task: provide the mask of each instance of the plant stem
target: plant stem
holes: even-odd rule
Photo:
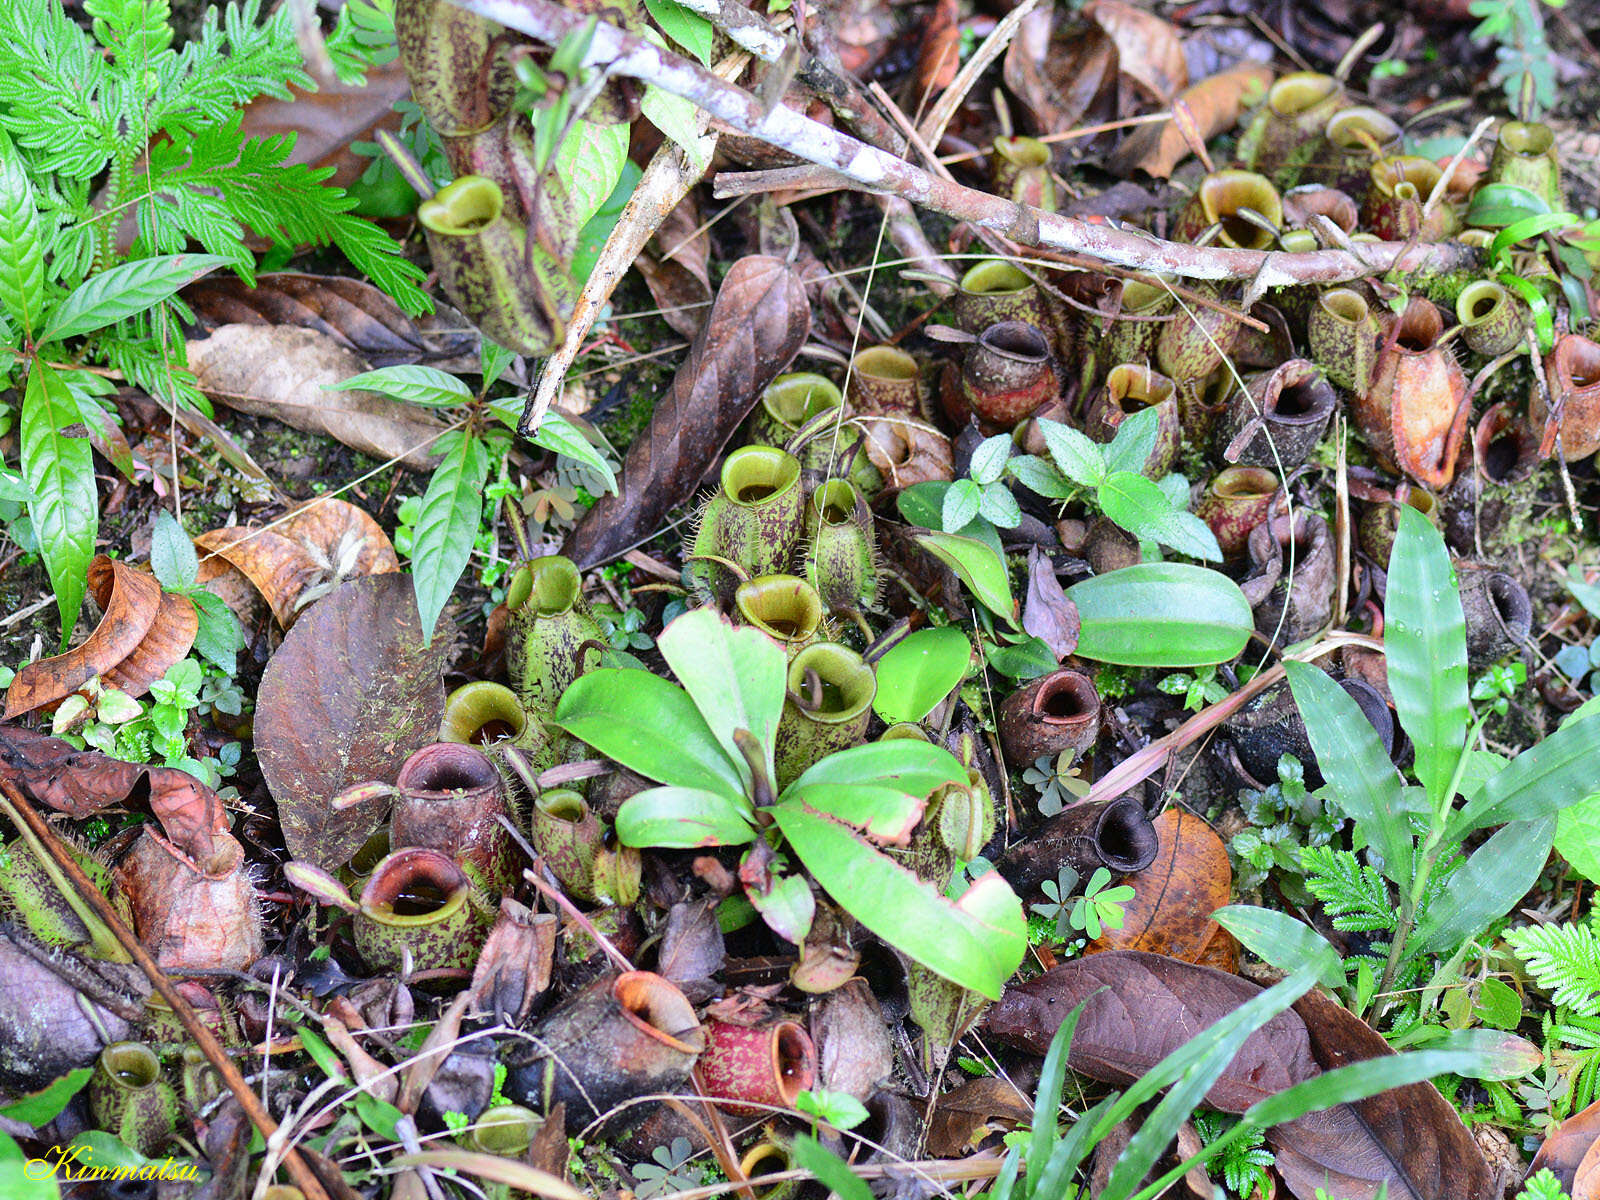
[[[763,746],[750,731],[743,729],[734,729],[732,737],[750,769],[752,780],[752,798],[757,809],[769,807],[775,802],[776,794],[766,768],[766,758]]]
[[[1167,242],[1133,230],[1093,224],[1043,211],[932,176],[918,167],[780,105],[768,111],[759,98],[685,59],[604,22],[597,23],[585,65],[603,64],[612,75],[636,78],[687,99],[732,128],[828,168],[865,191],[892,194],[1028,245],[1081,253],[1112,264],[1192,278],[1250,280],[1248,300],[1275,286],[1346,281],[1390,270],[1445,272],[1477,264],[1478,251],[1458,244],[1371,243],[1360,251],[1324,250],[1296,254],[1193,246]],[[549,0],[454,0],[461,7],[553,45],[587,25],[586,17]]]

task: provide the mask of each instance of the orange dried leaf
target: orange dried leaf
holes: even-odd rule
[[[1169,809],[1153,822],[1161,845],[1153,864],[1123,881],[1135,887],[1135,896],[1123,906],[1124,922],[1121,929],[1107,928],[1093,947],[1098,950],[1121,949],[1143,950],[1191,962],[1200,960],[1218,927],[1209,914],[1228,903],[1231,885],[1231,869],[1224,843],[1205,821],[1180,809]]]
[[[1184,90],[1174,99],[1183,101],[1191,113],[1196,131],[1205,140],[1233,127],[1241,115],[1261,99],[1275,76],[1270,68],[1252,63],[1214,75]],[[1188,143],[1174,120],[1170,119],[1140,127],[1122,143],[1109,159],[1107,166],[1114,173],[1126,176],[1139,169],[1157,178],[1168,178],[1189,151]]]

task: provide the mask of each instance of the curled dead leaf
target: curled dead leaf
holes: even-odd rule
[[[326,434],[363,453],[385,460],[396,460],[413,469],[426,469],[434,459],[431,446],[448,427],[419,409],[365,390],[324,390],[369,369],[366,361],[329,335],[315,330],[279,325],[226,324],[218,327],[207,336],[187,342],[189,364],[201,389],[213,399],[239,411],[275,419],[307,432]]]
[[[82,644],[64,653],[19,668],[8,691],[4,720],[59,702],[98,675],[106,685],[137,697],[189,652],[199,624],[193,605],[186,597],[164,594],[158,581],[148,573],[98,554],[88,566],[88,588],[104,614],[98,626]]]
[[[1093,0],[1082,12],[1110,37],[1117,49],[1119,71],[1159,103],[1166,104],[1187,85],[1189,76],[1185,52],[1177,30],[1171,23],[1150,12],[1119,0]]]
[[[1576,1198],[1575,1187],[1579,1169],[1593,1157],[1591,1153],[1595,1146],[1600,1145],[1600,1101],[1596,1101],[1551,1129],[1528,1169],[1529,1176],[1547,1168],[1560,1180],[1564,1188]]]
[[[654,248],[639,255],[635,262],[667,324],[685,337],[694,338],[707,317],[713,294],[708,274],[710,243],[708,232],[701,227],[699,209],[692,191],[671,210],[657,228],[653,238]]]
[[[1004,57],[1003,74],[1007,86],[1029,111],[1038,130],[1045,132],[1065,131],[1085,122],[1085,118],[1102,119],[1110,116],[1115,105],[1119,65],[1116,42],[1099,26],[1078,27],[1069,36],[1054,28],[1056,10],[1041,4],[1023,19]]]
[[[1257,64],[1247,64],[1208,78],[1182,91],[1174,100],[1181,100],[1188,106],[1200,135],[1208,139],[1233,127],[1243,113],[1260,101],[1275,76],[1271,68]],[[1168,178],[1181,160],[1190,152],[1188,143],[1173,119],[1142,126],[1121,143],[1106,164],[1113,173],[1126,176],[1139,169],[1157,178]]]

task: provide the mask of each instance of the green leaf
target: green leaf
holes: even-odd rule
[[[22,159],[4,132],[0,132],[0,305],[28,336],[39,327],[42,317],[45,274],[45,236],[37,209],[35,194]]]
[[[1564,582],[1568,590],[1590,616],[1600,618],[1600,584],[1591,584],[1584,581],[1581,569],[1572,565]]]
[[[85,596],[88,565],[93,556],[99,516],[91,445],[86,437],[69,437],[60,431],[77,420],[76,403],[57,373],[44,362],[36,360],[29,370],[21,416],[21,470],[36,499],[28,506],[33,527],[55,593],[62,622],[62,649],[68,644]]]
[[[869,784],[890,787],[917,798],[926,798],[937,788],[946,784],[967,782],[967,772],[950,752],[933,743],[904,738],[870,743],[846,749],[827,756],[806,770],[782,795],[788,799],[797,789],[829,784]]]
[[[1585,714],[1581,709],[1566,720],[1556,732],[1518,756],[1484,783],[1451,822],[1451,837],[1459,840],[1472,830],[1550,815],[1563,814],[1597,789],[1594,747],[1600,744],[1600,712]]]
[[[1470,856],[1465,865],[1450,875],[1441,894],[1430,900],[1417,928],[1417,949],[1434,953],[1447,953],[1482,932],[1491,922],[1504,915],[1534,886],[1549,854],[1556,825],[1555,816],[1548,815],[1537,819],[1510,823],[1501,828]]]
[[[801,1133],[795,1136],[791,1151],[795,1164],[804,1170],[811,1172],[821,1184],[841,1200],[874,1200],[872,1190],[845,1162],[810,1134]]]
[[[1038,1195],[1037,1187],[1058,1136],[1057,1116],[1063,1092],[1072,1037],[1088,1001],[1084,999],[1065,1017],[1053,1036],[1042,1064],[1033,1107],[1024,1194],[1030,1196]]]
[[[768,927],[781,938],[797,945],[802,944],[810,931],[815,912],[815,898],[807,881],[802,875],[794,874],[774,878],[766,893],[756,886],[747,886],[745,890],[746,897]]]
[[[1077,429],[1051,420],[1041,419],[1038,424],[1050,454],[1061,474],[1078,485],[1089,488],[1098,487],[1108,470],[1103,449]]]
[[[404,1114],[393,1104],[381,1099],[365,1089],[356,1090],[353,1100],[358,1116],[367,1127],[379,1136],[392,1141],[399,1141],[398,1125]]]
[[[983,646],[986,663],[1008,678],[1019,681],[1030,680],[1055,670],[1059,664],[1056,655],[1041,638],[1030,636],[1014,645],[1001,645],[985,642]]]
[[[786,659],[777,644],[753,627],[735,627],[726,617],[707,607],[686,613],[669,623],[657,640],[657,646],[729,758],[741,767],[741,779],[749,769],[733,737],[734,730],[747,730],[763,748],[768,780],[774,779],[773,746],[786,692]]]
[[[1271,966],[1287,972],[1311,965],[1317,969],[1319,983],[1330,989],[1342,986],[1345,981],[1344,966],[1337,951],[1326,939],[1305,923],[1284,912],[1250,905],[1234,904],[1215,910],[1211,916],[1247,948]]]
[[[489,452],[478,437],[463,434],[435,468],[420,505],[413,532],[411,557],[414,589],[425,638],[430,639],[436,622],[469,560],[482,512],[483,490],[489,467]]]
[[[703,172],[710,163],[711,140],[702,134],[699,125],[699,109],[692,101],[669,92],[655,84],[646,84],[640,103],[640,110],[657,128],[680,148],[693,170]]]
[[[157,511],[152,533],[150,560],[152,572],[165,589],[182,592],[195,586],[198,575],[198,560],[192,540],[172,513],[164,508]]]
[[[1382,853],[1385,874],[1403,887],[1409,884],[1413,842],[1400,778],[1374,729],[1352,697],[1319,668],[1289,660],[1284,664],[1292,692],[1328,786],[1344,811],[1353,818],[1358,829]]]
[[[713,28],[705,17],[686,8],[674,0],[645,0],[647,9],[651,17],[666,35],[692,54],[704,65],[710,66],[713,41]]]
[[[952,569],[979,602],[993,613],[1015,626],[1014,603],[1003,558],[981,540],[956,534],[929,531],[913,533],[912,538],[925,550]]]
[[[991,483],[981,488],[979,516],[998,528],[1013,529],[1021,523],[1022,513],[1016,500],[1005,484]]]
[[[1141,539],[1152,540],[1177,552],[1198,558],[1220,562],[1223,557],[1215,537],[1207,525],[1192,514],[1176,509],[1158,485],[1141,474],[1129,471],[1115,471],[1108,475],[1098,488],[1097,499],[1107,518]]]
[[[800,806],[780,805],[768,810],[789,844],[818,884],[869,930],[943,978],[995,1000],[1026,952],[1026,925],[1020,902],[992,871],[972,886],[1003,892],[995,911],[978,915],[940,895],[936,889],[861,840],[847,826]]]
[[[154,309],[188,284],[218,268],[229,265],[229,259],[213,254],[177,254],[142,259],[118,265],[91,277],[74,289],[54,310],[38,340],[42,343],[79,336]]]
[[[1249,605],[1234,582],[1215,570],[1184,563],[1147,563],[1112,571],[1074,584],[1065,593],[1078,609],[1081,625],[1075,654],[1097,661],[1144,667],[1210,665],[1229,661],[1243,651],[1255,626]]]
[[[602,475],[610,492],[617,493],[617,484],[613,468],[582,432],[562,415],[553,411],[547,411],[530,440],[541,447],[574,460],[592,468]]]
[[[629,123],[602,124],[579,119],[556,150],[553,166],[556,177],[566,189],[566,202],[560,216],[561,222],[579,230],[598,211],[616,187],[626,160],[630,134]]]
[[[971,658],[971,643],[961,630],[950,626],[922,629],[905,637],[878,660],[875,668],[877,687],[872,708],[885,722],[922,721],[965,677]]]
[[[581,287],[589,278],[607,241],[618,224],[642,177],[642,170],[629,158],[624,161],[620,178],[612,193],[591,218],[579,230],[570,265],[570,272],[575,284]],[[651,97],[658,89],[648,84],[640,107],[652,120],[656,119],[659,102],[653,103]],[[706,152],[699,147],[694,151],[685,151],[692,161],[698,161]],[[676,97],[670,97],[675,105],[689,103]]]
[[[1446,792],[1463,748],[1468,724],[1468,688],[1465,623],[1449,554],[1437,529],[1410,505],[1401,505],[1399,528],[1389,562],[1384,635],[1388,681],[1400,722],[1415,745],[1415,773],[1436,811],[1447,802]]]
[[[1031,491],[1046,499],[1066,499],[1073,495],[1075,487],[1054,465],[1039,457],[1030,455],[1018,455],[1007,461],[1006,471],[1018,482]]]
[[[1577,223],[1579,219],[1575,214],[1563,211],[1530,216],[1519,219],[1507,225],[1496,234],[1489,248],[1490,264],[1500,264],[1511,247],[1522,241]]]
[[[31,1162],[14,1139],[8,1134],[0,1131],[0,1194],[11,1200],[59,1200],[61,1188],[52,1176],[40,1174],[37,1167],[29,1167]]]
[[[662,786],[637,793],[620,805],[615,824],[617,836],[624,845],[683,849],[724,845],[738,845],[754,840],[756,832],[750,822],[748,801],[731,797],[725,792],[678,786]]]
[[[648,778],[671,785],[716,792],[731,798],[743,798],[746,785],[741,772],[715,737],[686,691],[667,680],[642,670],[603,668],[583,674],[564,691],[556,707],[555,723],[605,755]]]
[[[1553,347],[1554,335],[1554,315],[1541,290],[1533,283],[1509,272],[1502,271],[1497,277],[1498,281],[1515,292],[1528,304],[1541,350],[1548,354]]]
[[[418,365],[397,365],[359,374],[335,384],[323,385],[328,390],[362,389],[379,392],[406,402],[431,407],[449,407],[471,402],[474,394],[468,386],[455,376],[435,368]]]
[[[1118,426],[1112,441],[1104,449],[1104,458],[1107,471],[1142,471],[1159,437],[1160,412],[1151,405],[1125,417]]]
[[[781,803],[791,807],[801,807],[834,818],[879,841],[904,845],[920,819],[925,807],[925,800],[894,786],[852,782],[833,782],[802,785],[798,782],[785,789]]]
[[[982,499],[979,485],[970,478],[952,482],[944,497],[939,528],[948,532],[954,532],[963,528],[978,514]]]
[[[1478,227],[1498,228],[1532,216],[1544,215],[1551,211],[1548,203],[1542,196],[1523,186],[1503,183],[1488,183],[1476,189],[1466,217],[1467,224]]]
[[[47,1124],[62,1112],[70,1101],[88,1083],[93,1068],[83,1067],[71,1070],[39,1090],[25,1095],[0,1108],[0,1115],[27,1125],[37,1127]]]
[[[1001,434],[983,440],[972,453],[968,472],[972,480],[981,485],[992,484],[1001,478],[1013,447],[1013,440],[1009,434]]]
[[[245,647],[244,633],[237,618],[220,597],[202,588],[197,588],[186,594],[196,608],[198,623],[194,646],[195,650],[231,677],[237,669],[237,652]]]

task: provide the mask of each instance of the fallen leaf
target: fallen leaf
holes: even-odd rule
[[[1252,64],[1214,75],[1182,91],[1173,101],[1181,100],[1189,106],[1201,136],[1208,139],[1232,128],[1242,115],[1262,99],[1275,74],[1269,67]],[[1190,153],[1188,144],[1172,119],[1141,126],[1122,142],[1108,160],[1106,169],[1125,177],[1140,169],[1157,178],[1168,178],[1180,161]]]
[[[1094,0],[1083,8],[1083,14],[1103,30],[1117,47],[1119,72],[1136,83],[1154,100],[1165,106],[1188,84],[1188,70],[1184,49],[1177,30],[1171,23],[1152,13],[1118,0]]]
[[[1083,123],[1086,116],[1109,117],[1116,102],[1118,59],[1116,43],[1098,26],[1079,26],[1060,36],[1053,32],[1054,9],[1041,4],[1022,20],[1003,60],[1003,74],[1006,85],[1029,112],[1041,132],[1065,131]]]
[[[1560,1123],[1548,1133],[1527,1172],[1530,1176],[1545,1168],[1550,1169],[1562,1183],[1563,1187],[1576,1198],[1574,1187],[1578,1169],[1589,1159],[1591,1148],[1600,1143],[1600,1101],[1596,1101]]]
[[[356,154],[351,148],[352,141],[373,142],[378,129],[398,131],[402,117],[394,105],[410,96],[409,78],[399,58],[366,70],[364,85],[350,86],[337,84],[309,93],[290,85],[288,98],[259,95],[244,107],[240,134],[246,138],[262,138],[293,134],[295,138],[289,162],[319,168],[334,167],[334,173],[326,183],[349,190],[374,162],[373,157]]]
[[[721,968],[725,952],[723,933],[715,912],[716,902],[713,897],[698,900],[677,902],[669,909],[657,958],[657,972],[675,984],[710,978]]]
[[[920,54],[917,66],[915,99],[919,108],[928,103],[953,82],[960,65],[960,42],[959,11],[957,0],[937,0],[924,25]]]
[[[235,273],[219,273],[203,278],[180,293],[195,315],[199,330],[207,333],[227,324],[300,327],[324,333],[374,367],[402,364],[431,363],[477,355],[478,337],[457,314],[443,312],[418,320],[408,317],[384,291],[360,279],[289,272],[259,274],[254,287],[247,286]]]
[[[1003,1132],[1030,1123],[1032,1114],[1032,1098],[1021,1093],[1015,1083],[992,1076],[982,1076],[967,1081],[952,1091],[940,1096],[928,1128],[926,1149],[929,1156],[935,1158],[958,1158],[971,1153],[983,1139],[993,1132]]]
[[[231,324],[217,327],[207,337],[187,342],[188,361],[200,387],[208,396],[236,410],[281,421],[306,432],[326,434],[363,453],[384,460],[396,460],[413,469],[427,469],[434,457],[431,446],[448,427],[418,408],[363,390],[324,390],[369,369],[367,362],[326,333],[288,326]]]
[[[1113,950],[1064,963],[1027,982],[1009,989],[984,1022],[990,1034],[1005,1044],[1043,1056],[1062,1020],[1081,1002],[1087,1001],[1072,1040],[1068,1061],[1073,1070],[1110,1084],[1128,1085],[1176,1049],[1261,992],[1262,988],[1237,976],[1139,951]],[[1206,1095],[1206,1103],[1225,1112],[1240,1113],[1254,1103],[1317,1073],[1304,1023],[1294,1012],[1284,1011],[1250,1035],[1231,1064]]]
[[[585,570],[617,556],[654,533],[669,510],[690,498],[720,451],[767,384],[793,360],[809,334],[811,317],[802,282],[789,264],[766,256],[746,256],[732,264],[706,321],[664,396],[656,402],[651,422],[630,446],[620,472],[618,492],[600,497],[567,539],[562,552]]]
[[[699,208],[691,191],[664,218],[653,236],[654,249],[639,255],[634,264],[644,279],[663,318],[670,327],[687,338],[694,338],[707,318],[713,295],[708,272],[710,245],[709,233],[701,227]]]
[[[1160,843],[1156,858],[1148,868],[1121,880],[1136,889],[1133,898],[1123,905],[1124,921],[1121,929],[1107,928],[1092,948],[1099,950],[1142,950],[1192,962],[1199,959],[1220,928],[1209,914],[1228,903],[1231,889],[1231,869],[1225,844],[1204,820],[1178,808],[1167,809],[1153,823]]]
[[[1269,1129],[1267,1136],[1275,1155],[1275,1166],[1289,1189],[1300,1200],[1314,1200],[1318,1187],[1345,1200],[1371,1200],[1385,1184],[1389,1200],[1486,1200],[1499,1192],[1481,1152],[1453,1108],[1430,1082],[1391,1089],[1368,1099],[1338,1106]],[[1315,1060],[1324,1071],[1393,1052],[1383,1037],[1329,997],[1313,989],[1294,1005],[1307,1031]]]
[[[1022,623],[1024,631],[1044,641],[1059,661],[1072,653],[1076,646],[1079,630],[1079,619],[1076,607],[1064,594],[1050,558],[1036,546],[1031,546],[1028,557],[1028,586],[1024,603]]]
[[[264,778],[278,807],[286,846],[293,857],[332,870],[344,864],[379,825],[388,802],[383,797],[336,812],[329,803],[345,786],[369,780],[392,780],[408,754],[435,739],[443,709],[442,673],[454,632],[444,617],[425,647],[410,577],[389,573],[344,582],[300,616],[265,669],[258,694],[255,721],[256,749]]]
[[[190,651],[199,623],[192,603],[185,597],[164,594],[158,581],[148,573],[98,554],[88,568],[88,588],[105,615],[84,643],[60,655],[30,663],[19,669],[8,691],[4,720],[62,700],[97,675],[105,685],[139,697]]]

